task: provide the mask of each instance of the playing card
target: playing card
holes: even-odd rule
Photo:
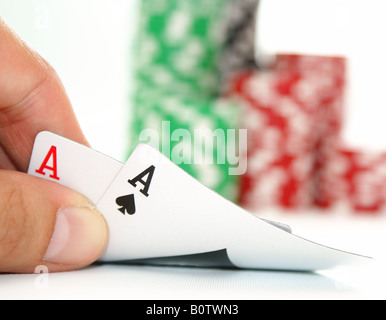
[[[50,180],[59,183],[72,189],[86,196],[91,202],[96,203],[100,198],[123,166],[120,162],[78,143],[49,132],[40,132],[36,138],[28,170],[28,174]]]
[[[97,208],[105,217],[110,229],[110,239],[106,250],[100,259],[104,261],[116,261],[195,255],[201,253],[226,251],[227,256],[233,265],[237,267],[290,270],[314,270],[330,268],[343,264],[354,264],[366,262],[369,258],[333,249],[308,241],[290,233],[287,228],[270,223],[255,216],[223,198],[201,184],[178,167],[156,150],[147,145],[139,145],[109,187],[97,204]]]

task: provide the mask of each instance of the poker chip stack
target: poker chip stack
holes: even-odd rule
[[[384,153],[377,153],[364,150],[349,149],[340,139],[344,122],[344,111],[345,74],[345,59],[328,57],[299,57],[295,55],[278,56],[277,68],[281,70],[301,70],[305,72],[311,71],[310,75],[319,76],[319,81],[325,81],[319,87],[320,91],[311,94],[315,100],[319,111],[315,128],[318,138],[314,150],[314,163],[312,175],[313,185],[312,205],[322,209],[344,208],[349,212],[373,214],[380,214],[386,207],[386,188],[386,158]],[[312,84],[312,80],[305,78],[308,84]]]
[[[173,151],[182,150],[182,158],[188,160],[186,144],[188,140],[194,145],[194,138],[198,131],[205,132],[221,129],[226,133],[227,129],[238,129],[238,109],[230,102],[226,102],[219,98],[220,76],[219,70],[225,34],[225,11],[228,0],[142,0],[139,31],[134,60],[136,65],[134,75],[135,87],[133,97],[130,131],[131,143],[131,151],[141,140],[141,134],[150,129],[159,136],[159,149],[194,177],[212,189],[230,200],[235,201],[237,196],[237,177],[229,175],[229,163],[217,163],[218,148],[225,149],[226,145],[221,145],[214,139],[211,151],[206,151],[213,154],[214,163],[185,161],[181,163],[173,157]],[[189,133],[188,137],[180,136],[177,142],[175,136],[182,132]],[[192,153],[199,152],[191,148]],[[164,133],[170,131],[170,135]]]
[[[138,39],[135,52],[134,89],[130,129],[131,145],[130,152],[141,142],[152,144],[183,169],[213,190],[253,212],[269,207],[293,211],[300,209],[331,209],[344,206],[354,212],[377,213],[386,208],[386,154],[375,154],[346,148],[340,140],[344,119],[344,104],[346,60],[340,57],[293,54],[277,54],[274,66],[264,70],[257,66],[255,56],[255,37],[258,0],[142,0]],[[247,172],[240,177],[229,173],[233,165],[223,160],[227,153],[227,129],[236,130],[240,128],[248,130],[247,150],[240,161],[248,163]],[[194,156],[209,151],[212,161],[198,160]],[[222,141],[214,133],[220,129],[225,137]]]
[[[329,150],[336,149],[342,124],[342,109],[345,68],[344,58],[295,55],[278,55],[273,70],[265,71],[253,70],[242,72],[233,79],[230,94],[243,104],[243,126],[248,129],[248,170],[241,181],[241,204],[253,212],[267,206],[289,209],[307,208],[324,199],[318,199],[319,181],[324,180],[324,175],[318,175],[319,171],[324,171],[325,160]]]

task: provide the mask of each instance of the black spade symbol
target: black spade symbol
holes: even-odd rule
[[[119,197],[116,200],[116,204],[121,207],[118,210],[124,214],[124,216],[127,212],[130,216],[131,215],[135,214],[136,210],[134,195],[135,194],[129,194],[131,195],[127,195]]]

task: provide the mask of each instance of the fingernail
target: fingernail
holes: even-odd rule
[[[95,261],[102,253],[106,245],[108,236],[107,227],[104,218],[99,213],[92,209],[83,207],[79,208],[68,208],[59,210],[57,217],[53,235],[43,259],[47,262],[68,265],[78,265],[89,264]]]

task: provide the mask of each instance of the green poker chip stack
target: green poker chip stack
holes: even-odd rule
[[[228,0],[142,0],[138,37],[134,55],[135,67],[134,76],[135,88],[132,98],[132,108],[130,130],[131,143],[130,153],[138,143],[151,143],[183,169],[205,185],[231,201],[237,201],[238,191],[238,176],[229,174],[230,168],[235,166],[227,159],[228,129],[238,131],[239,108],[231,102],[220,98],[220,65],[225,35],[224,17]],[[196,149],[200,144],[198,137],[204,139],[201,151]],[[218,139],[215,132],[223,132],[224,136]],[[204,156],[200,162],[200,151]]]

